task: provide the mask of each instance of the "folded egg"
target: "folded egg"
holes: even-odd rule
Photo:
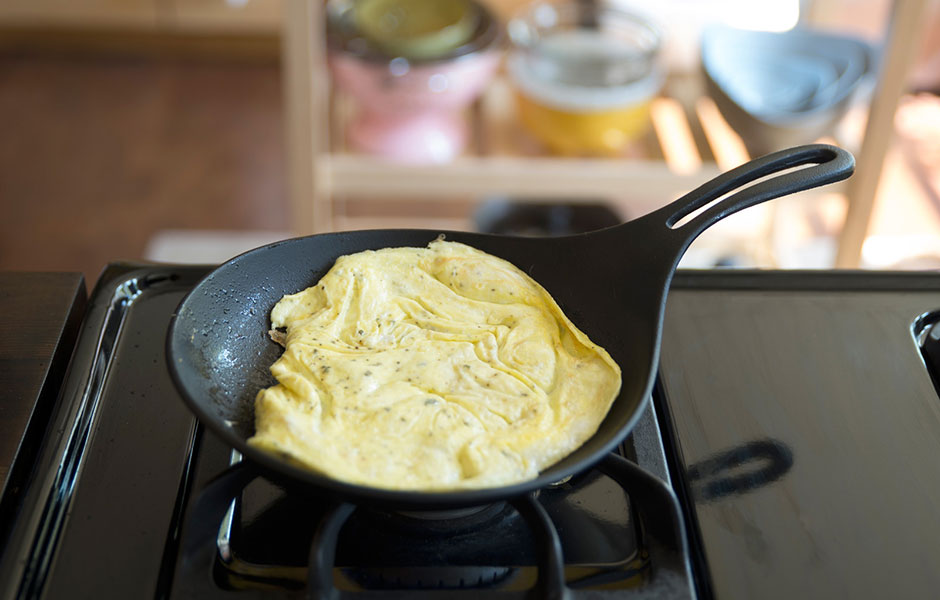
[[[281,299],[271,312],[271,324],[286,349],[270,370],[279,383],[258,393],[255,406],[256,434],[248,441],[326,476],[351,483],[379,488],[436,491],[504,486],[534,478],[539,471],[566,456],[594,434],[620,390],[620,369],[607,352],[592,342],[566,316],[543,288],[511,263],[462,244],[437,239],[425,248],[391,248],[343,256],[315,286]]]

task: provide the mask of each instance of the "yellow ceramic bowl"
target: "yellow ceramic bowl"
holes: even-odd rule
[[[639,14],[624,10],[609,2],[588,2],[569,0],[542,0],[531,5],[508,23],[507,28],[515,49],[508,62],[508,71],[517,93],[519,118],[526,128],[554,152],[570,155],[619,155],[632,142],[644,134],[649,124],[649,103],[659,90],[662,80],[658,57],[662,37],[658,27]]]
[[[531,133],[555,153],[566,155],[584,155],[613,156],[622,153],[627,145],[647,132],[649,121],[649,101],[622,108],[583,112],[573,112],[548,106],[517,92],[517,109],[520,120]]]
[[[643,78],[625,85],[603,88],[574,86],[539,79],[526,70],[523,57],[517,53],[509,57],[508,70],[516,92],[518,117],[525,128],[555,153],[566,155],[615,156],[622,153],[628,145],[646,133],[650,125],[649,112],[650,102],[661,87],[662,77],[658,69]]]

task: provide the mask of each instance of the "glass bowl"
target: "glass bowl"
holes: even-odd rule
[[[516,92],[518,116],[523,126],[549,149],[559,154],[616,156],[649,129],[649,104],[662,87],[663,71],[658,62],[662,39],[659,29],[651,22],[641,16],[601,2],[537,3],[509,22],[508,31],[514,48],[507,62],[507,72]]]

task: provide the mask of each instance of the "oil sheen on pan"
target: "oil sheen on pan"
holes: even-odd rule
[[[272,336],[286,348],[270,369],[279,383],[258,393],[256,400],[256,432],[249,442],[321,474],[350,483],[387,489],[436,491],[498,487],[533,479],[539,471],[569,454],[594,434],[620,390],[621,372],[611,357],[573,325],[546,291],[514,265],[466,245],[438,239],[425,248],[391,248],[343,256],[315,286],[281,299],[271,312]]]

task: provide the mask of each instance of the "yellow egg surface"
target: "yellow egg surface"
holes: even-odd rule
[[[513,264],[465,245],[440,239],[423,248],[391,248],[343,256],[315,286],[281,299],[272,310],[271,322],[286,349],[270,370],[279,383],[258,393],[255,406],[256,433],[248,442],[336,480],[373,487],[407,490],[446,490],[499,487],[527,480],[575,450],[596,431],[621,387],[620,369],[610,356],[571,323],[547,292]]]

